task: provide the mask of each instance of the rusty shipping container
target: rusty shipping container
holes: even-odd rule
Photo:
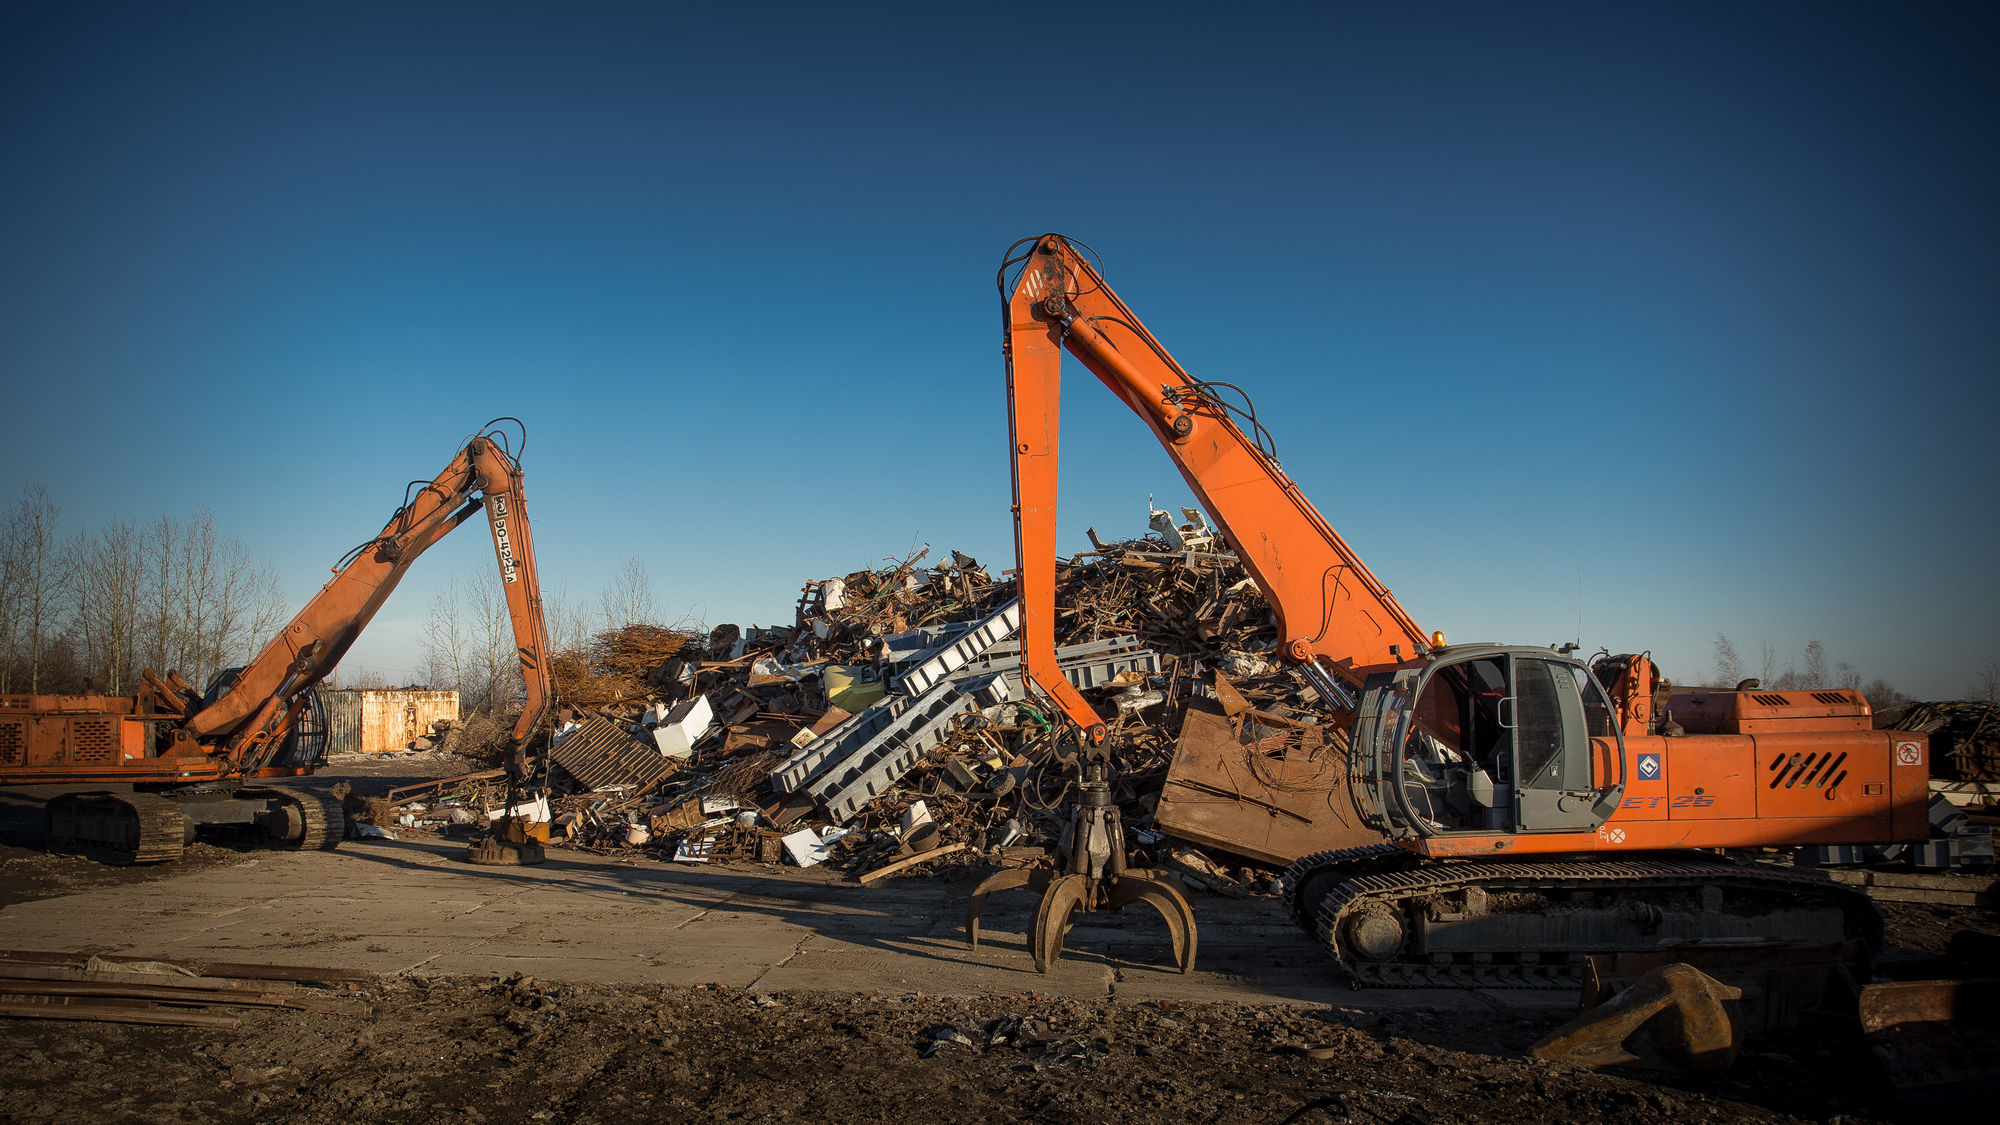
[[[415,739],[429,735],[437,721],[457,722],[460,716],[460,693],[456,691],[371,689],[322,691],[329,723],[329,753],[382,754],[406,750]]]

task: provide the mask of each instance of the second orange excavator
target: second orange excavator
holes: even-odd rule
[[[524,774],[523,749],[546,717],[552,702],[548,643],[517,450],[497,419],[484,425],[432,481],[416,481],[382,530],[342,559],[333,577],[247,665],[219,678],[204,694],[170,672],[144,671],[137,696],[0,695],[0,784],[129,785],[130,791],[78,792],[59,797],[45,805],[45,846],[122,864],[171,862],[203,826],[239,826],[291,848],[333,850],[343,838],[341,805],[317,790],[268,782],[310,773],[320,762],[326,740],[314,689],[337,665],[418,556],[483,508],[486,512],[527,693],[512,733],[510,775]],[[488,863],[534,862],[537,845],[509,822],[470,857]]]
[[[1871,730],[1868,704],[1856,691],[1710,691],[1673,696],[1671,724],[1653,711],[1656,671],[1645,653],[1577,659],[1572,648],[1447,643],[1441,633],[1426,633],[1281,470],[1270,439],[1240,388],[1187,374],[1109,287],[1080,245],[1053,233],[1016,243],[1001,266],[1025,678],[1066,713],[1088,747],[1104,739],[1104,723],[1056,667],[1053,647],[1060,365],[1066,351],[1142,418],[1273,608],[1280,655],[1319,701],[1324,726],[1346,732],[1345,802],[1372,839],[1332,841],[1294,863],[1283,879],[1292,913],[1357,984],[1555,987],[1574,983],[1586,955],[1720,941],[1849,948],[1864,958],[1880,938],[1880,919],[1865,896],[1811,872],[1732,858],[1753,849],[1920,840],[1927,835],[1928,749],[1924,735]],[[1091,875],[1087,894],[1050,879],[1032,939],[1038,967],[1048,968],[1076,911],[1147,897],[1165,902],[1151,879],[1125,892],[1122,856],[1068,862],[1067,872]],[[1176,937],[1192,960],[1191,918],[1165,903]],[[974,938],[983,894],[975,893],[968,920]]]

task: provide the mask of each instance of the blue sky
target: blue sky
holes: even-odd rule
[[[0,452],[0,488],[46,481],[71,528],[208,506],[303,598],[472,427],[497,414],[526,420],[529,495],[545,582],[588,600],[628,556],[641,558],[670,617],[786,623],[800,584],[932,545],[1012,565],[995,267],[1016,237],[1059,230],[1100,250],[1108,280],[1192,372],[1249,389],[1290,473],[1424,625],[1465,641],[1575,639],[1655,654],[1671,677],[1705,676],[1714,633],[1793,654],[1818,637],[1834,659],[1928,697],[1961,695],[2000,646],[1992,499],[2000,353],[2000,11],[1983,4],[1358,4],[1016,9],[946,5],[12,4],[0,9],[0,140],[9,156],[0,211],[0,369],[15,426]],[[1192,500],[1143,427],[1078,368],[1065,404],[1064,549],[1142,529],[1148,492],[1169,508]],[[348,660],[393,675],[419,665],[414,638],[436,583],[491,578],[485,537],[464,531],[425,557]]]

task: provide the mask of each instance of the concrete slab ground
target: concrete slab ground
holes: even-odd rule
[[[522,972],[542,979],[591,983],[715,984],[758,991],[808,990],[953,996],[1030,994],[1127,1001],[1182,1000],[1329,1006],[1359,1010],[1423,1007],[1562,1010],[1576,1003],[1572,992],[1351,991],[1272,899],[1194,898],[1200,939],[1195,971],[1184,976],[1171,968],[1164,923],[1147,908],[1090,917],[1074,929],[1061,965],[1046,977],[1033,971],[1025,940],[1033,898],[1023,891],[996,897],[988,906],[977,951],[964,943],[963,912],[972,883],[917,876],[865,887],[820,869],[674,865],[551,849],[548,863],[530,868],[481,868],[462,862],[463,846],[409,841],[359,841],[329,853],[247,852],[241,862],[150,881],[0,907],[0,947],[331,967],[387,974],[483,975]]]

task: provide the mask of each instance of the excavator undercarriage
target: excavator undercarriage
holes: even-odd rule
[[[1866,894],[1808,871],[1684,855],[1621,855],[1582,859],[1424,861],[1395,845],[1312,854],[1295,862],[1284,877],[1286,903],[1296,922],[1326,948],[1356,987],[1575,988],[1590,955],[1671,950],[1714,945],[1819,948],[1853,942],[1857,969],[1863,972],[1882,939],[1881,918]]]
[[[269,842],[291,850],[334,850],[344,837],[346,821],[340,802],[316,790],[284,787],[228,788],[201,787],[160,793],[83,792],[55,797],[44,805],[44,844],[49,851],[82,855],[111,865],[139,865],[177,861],[202,829],[212,829]]]

